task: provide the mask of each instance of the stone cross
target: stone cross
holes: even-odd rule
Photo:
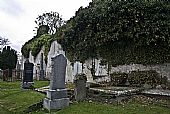
[[[48,110],[55,109],[59,109],[64,108],[64,107],[69,105],[69,98],[67,98],[67,92],[65,84],[65,77],[66,71],[67,59],[63,56],[65,55],[62,54],[58,55],[52,58],[52,73],[50,81],[50,87],[48,92],[47,90],[47,98],[45,98],[43,103],[44,107],[48,109]]]

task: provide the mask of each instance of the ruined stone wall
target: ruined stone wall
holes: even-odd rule
[[[162,76],[166,76],[170,82],[170,63],[165,63],[163,64],[149,65],[136,64],[126,65],[121,65],[116,67],[112,67],[111,72],[111,73],[115,72],[119,72],[124,73],[122,72],[128,73],[132,71],[136,71],[140,70],[138,71],[154,70]]]

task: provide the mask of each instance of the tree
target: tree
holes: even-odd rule
[[[150,64],[155,64],[159,63],[170,62],[169,51],[170,53],[170,2],[163,0],[130,0],[95,0],[90,3],[88,7],[84,8],[80,8],[76,13],[76,15],[67,22],[66,27],[62,36],[67,47],[66,48],[67,53],[73,53],[71,51],[75,52],[73,54],[73,58],[83,58],[88,59],[92,57],[102,58],[113,65],[118,65],[135,63]],[[86,55],[83,54],[86,53]]]
[[[0,35],[0,50],[1,52],[4,46],[9,44],[9,40],[5,38],[2,38]]]
[[[63,38],[63,44],[61,45],[65,46],[66,53],[67,57],[73,61],[76,59],[83,61],[89,59],[98,58],[102,59],[107,62],[109,70],[111,65],[112,66],[127,64],[134,64],[132,63],[141,64],[156,64],[161,63],[170,62],[170,2],[163,0],[100,0],[93,0],[88,7],[84,8],[79,8],[74,17],[69,20],[66,24],[62,34],[59,36]]]
[[[48,13],[43,13],[43,14],[38,16],[35,21],[35,22],[38,26],[39,27],[43,25],[48,25],[49,29],[49,33],[53,34],[57,31],[59,27],[61,27],[64,23],[63,19],[61,17],[58,12],[54,12],[52,11]]]
[[[9,48],[11,47],[9,46],[6,47],[5,46],[0,54],[0,69],[4,70],[7,69],[14,69],[16,67],[17,59],[17,52],[13,49]]]

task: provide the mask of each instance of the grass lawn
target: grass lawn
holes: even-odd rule
[[[51,112],[55,114],[170,114],[170,109],[165,107],[162,107],[154,105],[145,105],[140,103],[134,102],[128,103],[124,105],[113,105],[105,104],[94,102],[88,103],[90,102],[84,101],[86,102],[74,103],[69,106],[70,107],[65,107],[67,108],[55,112],[55,111]],[[48,112],[40,111],[36,113],[39,114],[43,114]],[[36,114],[35,112],[34,114]]]
[[[20,88],[21,82],[4,82],[0,81],[0,114],[20,113],[27,109],[31,105],[41,101],[45,96],[44,94],[39,93],[32,90],[24,90]],[[35,86],[36,88],[46,86],[50,83],[47,81],[35,81]]]

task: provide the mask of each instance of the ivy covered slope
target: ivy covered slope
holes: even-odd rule
[[[54,40],[53,35],[46,34],[48,33],[48,28],[49,30],[48,26],[44,26],[46,25],[42,26],[38,29],[37,34],[36,36],[24,44],[21,50],[22,53],[25,58],[29,58],[29,52],[31,51],[33,56],[36,57],[37,55],[40,51],[43,46],[44,46],[45,50],[44,54],[45,56],[45,60],[47,63],[47,57],[51,44],[52,41]]]
[[[129,64],[133,63],[152,64],[170,62],[170,2],[163,0],[130,0],[94,0],[85,8],[81,8],[77,11],[75,16],[68,21],[63,30],[63,34],[60,34],[63,39],[63,43],[62,44],[65,48],[67,56],[71,60],[77,59],[83,61],[89,58],[101,58],[107,62],[113,65]]]
[[[42,25],[44,26],[40,26],[37,32],[37,35],[33,38],[31,39],[23,45],[21,51],[23,55],[25,58],[29,58],[29,52],[31,51],[32,54],[35,58],[41,50],[44,45],[45,51],[44,50],[45,59],[46,64],[47,62],[47,58],[49,50],[50,52],[51,43],[56,40],[61,43],[61,39],[57,36],[59,36],[60,33],[61,35],[62,30],[60,30],[62,27],[59,29],[57,33],[52,35],[48,34],[49,29],[47,25]]]
[[[23,55],[27,58],[29,57],[29,51],[31,51],[33,56],[36,57],[40,51],[43,46],[45,47],[45,51],[44,54],[46,58],[49,51],[51,42],[53,41],[52,35],[46,34],[42,35],[40,37],[36,38],[35,38],[31,40],[27,43],[26,43],[24,47],[23,45],[23,52],[22,50]]]

